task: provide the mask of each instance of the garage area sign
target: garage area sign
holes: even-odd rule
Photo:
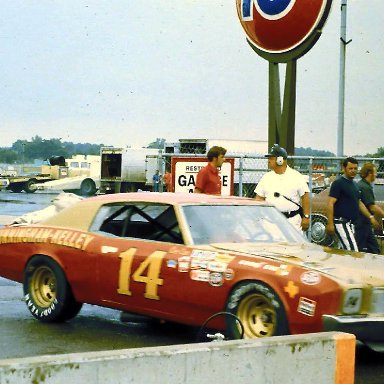
[[[206,158],[186,157],[172,157],[172,178],[175,192],[193,193],[197,175],[200,169],[206,166],[208,162]],[[223,164],[219,173],[222,185],[222,195],[225,196],[233,195],[234,187],[234,158],[227,158]]]

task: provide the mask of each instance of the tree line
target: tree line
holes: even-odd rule
[[[49,139],[44,139],[39,136],[35,136],[30,140],[18,140],[13,143],[11,147],[0,147],[0,163],[13,164],[29,163],[34,161],[35,159],[44,160],[48,159],[53,156],[62,156],[66,158],[70,158],[74,155],[78,154],[91,155],[96,155],[100,154],[100,149],[103,144],[80,143],[64,142],[57,138]]]

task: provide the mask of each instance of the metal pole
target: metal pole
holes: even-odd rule
[[[309,182],[309,187],[310,209],[310,213],[309,211],[310,219],[310,223],[309,228],[307,232],[307,239],[308,237],[309,241],[312,241],[312,199],[313,191],[312,193],[313,185],[313,157],[310,157],[309,160],[308,168]]]
[[[351,40],[347,42],[346,37],[347,10],[347,0],[341,0],[341,15],[340,38],[340,55],[339,78],[339,103],[338,124],[337,147],[337,156],[340,157],[344,156],[344,116],[345,94],[345,66],[346,46]]]
[[[243,161],[244,157],[242,155],[239,160],[239,190],[238,194],[241,198],[243,195]]]

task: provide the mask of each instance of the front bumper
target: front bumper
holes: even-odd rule
[[[373,342],[379,342],[384,344],[384,317],[371,317],[363,315],[348,316],[322,315],[323,329],[325,331],[333,331],[344,332],[354,334],[359,341],[366,342],[372,341]]]

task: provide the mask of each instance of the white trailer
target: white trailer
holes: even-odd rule
[[[75,193],[84,196],[90,196],[95,194],[100,187],[100,175],[101,159],[99,155],[75,155],[69,159],[65,159],[65,165],[42,165],[42,172],[50,175],[53,180],[42,183],[37,183],[33,186],[36,190],[51,191],[62,191]]]
[[[108,193],[131,192],[141,190],[151,190],[153,184],[152,177],[158,169],[161,173],[158,156],[160,152],[158,149],[148,148],[128,148],[101,147],[101,166],[100,193]]]

